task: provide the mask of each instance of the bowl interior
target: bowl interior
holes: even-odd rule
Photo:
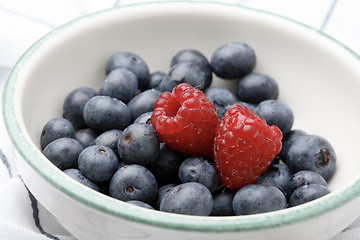
[[[238,7],[219,4],[200,4],[201,12],[198,6],[190,3],[173,5],[164,3],[161,7],[152,4],[128,6],[96,13],[67,24],[41,39],[26,53],[13,70],[6,91],[5,119],[12,129],[9,134],[21,134],[14,137],[16,147],[20,148],[27,161],[51,181],[50,171],[61,176],[41,154],[39,148],[40,133],[44,124],[52,118],[62,116],[62,106],[65,96],[72,90],[81,86],[88,86],[98,89],[105,76],[105,64],[110,55],[118,51],[128,51],[136,53],[148,63],[151,72],[158,70],[168,71],[171,58],[177,51],[187,48],[197,49],[210,58],[213,51],[222,44],[233,41],[243,41],[253,47],[257,56],[257,65],[254,72],[267,74],[277,79],[280,89],[279,100],[283,101],[291,107],[295,116],[295,129],[300,129],[312,134],[318,134],[328,139],[335,149],[338,159],[336,173],[330,181],[329,187],[334,193],[340,190],[359,177],[360,161],[356,161],[358,140],[360,132],[360,111],[356,104],[360,102],[360,75],[359,58],[346,47],[306,26],[273,15]],[[230,87],[233,91],[235,85],[235,81],[225,81],[215,77],[213,85]],[[37,150],[24,149],[22,142],[28,143],[27,147],[35,146]],[[30,150],[34,154],[32,158],[26,156]]]

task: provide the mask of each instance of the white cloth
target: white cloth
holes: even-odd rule
[[[92,0],[34,0],[30,1],[22,0],[0,0],[0,91],[1,91],[9,71],[21,54],[34,42],[42,36],[56,27],[82,15],[118,5],[139,2],[147,2],[143,0],[104,0],[100,1]],[[11,144],[6,134],[1,116],[0,121],[0,239],[9,240],[45,240],[49,239],[62,240],[74,240],[74,239],[34,197],[27,189],[17,171],[13,159]],[[360,1],[351,0],[320,0],[316,1],[308,0],[227,0],[221,2],[235,3],[276,13],[299,21],[323,31],[351,48],[360,54],[360,34],[357,30],[360,22],[358,11],[360,7]],[[337,236],[332,240],[351,240],[360,239],[360,218]]]

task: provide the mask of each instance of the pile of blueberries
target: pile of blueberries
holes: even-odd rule
[[[219,47],[214,51],[210,61],[199,51],[192,49],[181,50],[172,57],[169,72],[157,71],[150,73],[146,62],[136,54],[128,52],[117,52],[110,57],[106,65],[106,77],[97,90],[89,87],[82,87],[75,89],[66,96],[63,105],[63,116],[48,121],[43,128],[40,141],[43,153],[52,163],[66,174],[81,183],[95,190],[112,197],[141,207],[178,214],[222,216],[256,214],[296,206],[324,196],[330,192],[327,182],[334,173],[336,160],[335,152],[329,142],[320,136],[308,134],[301,130],[292,129],[294,118],[291,108],[286,104],[278,100],[279,88],[275,79],[267,75],[253,72],[256,64],[255,52],[250,46],[242,42],[231,42]],[[177,84],[185,82],[203,91],[208,99],[212,101],[220,119],[229,107],[234,104],[244,105],[266,120],[269,125],[277,125],[283,133],[283,147],[279,155],[275,157],[269,168],[259,177],[257,183],[247,185],[237,191],[226,189],[219,181],[212,159],[196,156],[186,156],[171,149],[158,139],[157,135],[150,122],[154,103],[163,91],[171,91]],[[213,74],[224,80],[237,81],[236,95],[226,88],[211,86]],[[233,65],[242,66],[234,69]]]

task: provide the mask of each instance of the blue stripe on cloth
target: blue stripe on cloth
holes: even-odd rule
[[[335,8],[337,1],[338,0],[333,0],[333,1],[327,13],[327,14],[324,19],[322,25],[321,25],[319,30],[323,31],[325,28],[327,24],[329,19],[330,19],[331,15]]]
[[[21,177],[20,178],[24,184],[25,187],[28,192],[28,195],[31,202],[31,207],[33,211],[33,218],[35,225],[41,234],[45,236],[50,239],[56,240],[60,240],[58,237],[51,234],[45,231],[42,227],[40,221],[39,213],[38,202],[34,196],[27,187]]]
[[[114,7],[119,5],[121,2],[121,0],[116,0],[114,4],[113,5]]]
[[[10,178],[12,178],[12,173],[11,168],[6,156],[3,152],[1,148],[0,149],[0,158],[2,163],[3,163],[7,170]]]

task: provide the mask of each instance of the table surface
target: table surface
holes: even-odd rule
[[[60,1],[52,0],[34,0],[30,1],[22,0],[0,0],[0,92],[8,75],[16,61],[29,46],[41,37],[56,27],[85,14],[120,5],[142,2],[148,2],[145,0],[104,0],[100,1],[92,0],[64,0]],[[53,217],[34,197],[27,189],[17,172],[14,162],[11,144],[6,134],[1,117],[0,123],[0,239],[33,240],[51,239],[66,240],[71,240],[75,239],[60,226]],[[360,1],[352,0],[319,0],[315,1],[307,0],[225,0],[220,2],[234,3],[279,14],[303,23],[321,31],[343,43],[354,51],[360,54],[360,33],[358,27],[360,23]],[[360,239],[360,218],[333,239],[334,240],[347,240]]]

